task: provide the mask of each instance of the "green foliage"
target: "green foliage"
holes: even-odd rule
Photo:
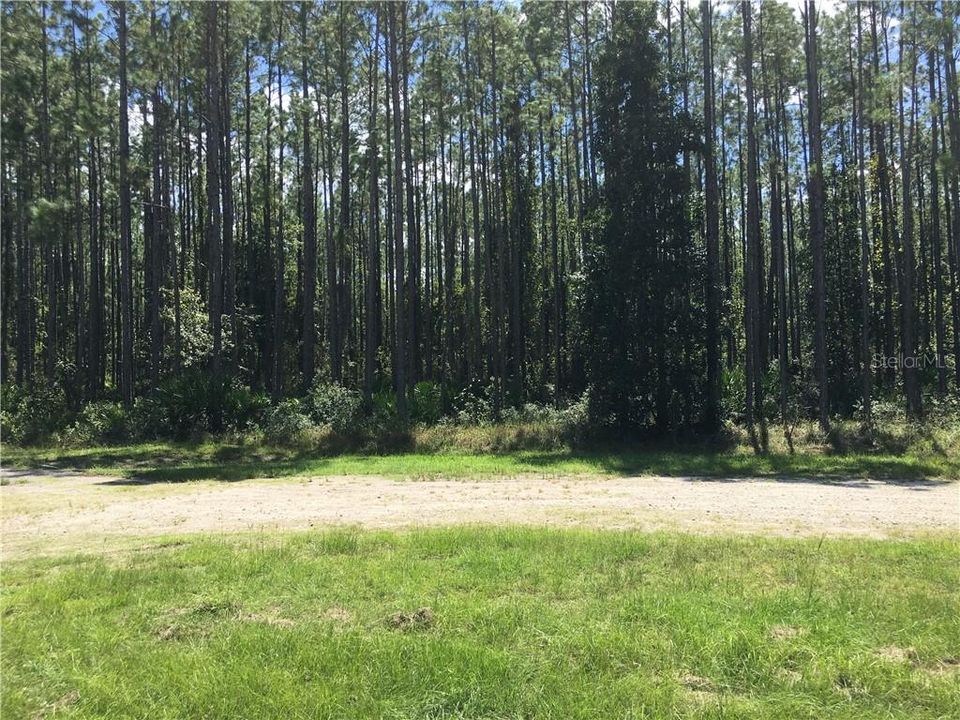
[[[222,85],[232,91],[218,133],[231,132],[249,163],[234,158],[220,190],[225,223],[233,206],[234,244],[219,257],[223,292],[208,297],[212,265],[203,221],[210,183],[203,161],[186,168],[181,133],[205,118],[205,11],[202,3],[182,3],[163,13],[127,2],[128,98],[120,99],[118,13],[105,4],[6,2],[1,30],[4,156],[4,382],[59,383],[71,413],[87,400],[117,396],[123,319],[132,314],[134,433],[163,438],[250,425],[257,410],[230,409],[232,387],[192,399],[153,396],[157,349],[161,375],[172,369],[202,372],[213,354],[209,312],[223,311],[222,360],[225,371],[256,387],[300,388],[305,286],[305,203],[281,201],[277,194],[300,186],[308,127],[326,179],[324,313],[314,325],[338,331],[345,387],[357,389],[369,363],[376,384],[405,376],[441,381],[406,388],[413,422],[431,424],[450,412],[458,425],[500,421],[509,407],[531,399],[559,403],[590,386],[595,425],[670,432],[695,424],[703,407],[705,200],[700,117],[710,92],[719,116],[725,298],[721,314],[738,362],[744,363],[745,59],[741,7],[714,5],[714,46],[705,72],[698,8],[692,4],[680,16],[675,3],[407,3],[304,6],[304,41],[299,37],[300,7],[275,3],[233,3],[217,22],[223,46]],[[818,23],[825,181],[828,388],[831,413],[851,418],[861,400],[859,331],[868,326],[878,348],[894,349],[903,334],[902,254],[916,245],[913,293],[920,352],[931,352],[938,335],[953,352],[955,243],[952,180],[957,174],[955,81],[930,91],[925,74],[942,77],[958,43],[955,3],[833,4]],[[790,333],[799,353],[813,344],[804,31],[795,3],[758,3],[753,39],[764,266],[775,271],[771,241],[776,177],[785,214]],[[374,76],[369,41],[378,32],[389,35],[386,7],[402,13],[397,83],[410,92],[394,143],[425,172],[400,179],[398,206],[372,190],[394,178],[381,101],[392,93],[385,46]],[[119,107],[130,105],[131,263],[120,263]],[[344,406],[307,413],[338,431],[398,428],[386,395],[359,429],[354,392]],[[355,242],[404,222],[405,267],[391,265],[389,251],[378,260],[355,255]],[[818,390],[809,356],[789,367],[790,401],[804,418],[816,413]],[[266,68],[315,67],[311,97],[285,92],[279,103]],[[73,417],[26,416],[10,436],[34,440],[61,431]],[[873,70],[873,27],[903,29],[904,48]],[[868,309],[860,299],[859,230],[869,237]],[[727,383],[722,407],[743,409],[743,382]],[[914,147],[913,182],[904,190],[899,148]],[[768,376],[762,415],[777,414],[777,378]],[[900,98],[906,103],[911,145],[898,135]],[[932,363],[920,368],[920,383],[931,391],[939,378]],[[358,330],[373,328],[379,342],[369,357]],[[869,143],[849,132],[858,119],[871,124]],[[875,384],[874,396],[893,394],[895,379]],[[358,301],[361,287],[377,288],[372,306]],[[774,329],[787,308],[764,308]],[[413,226],[402,198],[419,198]],[[916,213],[912,237],[902,237],[908,212]],[[379,185],[370,183],[375,139]],[[322,365],[330,365],[326,347],[314,347]],[[131,273],[132,297],[119,291]],[[75,432],[100,432],[84,420]]]
[[[336,446],[330,449],[334,452],[341,452],[353,450],[359,450],[363,452],[393,452],[411,447],[411,439],[414,428],[409,418],[405,419],[398,413],[396,393],[388,386],[384,386],[372,394],[370,406],[366,414],[358,416],[350,433],[337,435],[334,439]]]
[[[129,438],[129,415],[120,403],[103,400],[89,403],[83,407],[75,423],[68,431],[68,439],[73,442],[83,443],[107,442],[105,443],[121,442]]]
[[[392,418],[397,415],[396,393],[390,388],[384,388],[373,394],[372,399],[373,417]]]
[[[303,435],[314,427],[307,409],[301,400],[293,398],[281,401],[264,412],[260,425],[266,440],[280,445],[295,444],[302,439]]]
[[[311,389],[307,399],[308,413],[317,424],[329,426],[334,432],[343,433],[356,429],[362,406],[362,398],[359,392],[345,387],[337,383],[325,383],[317,381]]]
[[[589,330],[591,399],[591,415],[600,428],[669,430],[696,423],[695,399],[702,397],[703,373],[695,352],[703,333],[696,288],[703,287],[702,259],[690,248],[691,230],[687,206],[690,185],[679,155],[694,149],[691,121],[676,112],[674,99],[665,89],[666,79],[655,37],[657,5],[650,3],[625,3],[617,8],[609,38],[597,63],[597,147],[605,168],[603,199],[606,211],[605,222],[587,246],[585,308]]]
[[[221,404],[222,420],[222,429],[227,431],[242,432],[254,428],[259,418],[270,406],[270,397],[263,393],[254,392],[248,387],[237,381],[227,383],[224,391]]]
[[[415,421],[432,425],[439,421],[443,411],[441,386],[437,383],[426,381],[421,381],[416,384],[413,389],[411,408],[411,418]]]
[[[134,434],[143,438],[164,438],[183,439],[198,434],[221,431],[243,431],[253,428],[260,414],[270,405],[268,398],[237,382],[229,381],[217,384],[205,370],[195,369],[167,378],[152,393],[136,400],[132,413],[131,424]]]
[[[163,421],[168,434],[176,438],[188,437],[194,433],[203,432],[210,427],[212,410],[220,396],[220,387],[214,387],[208,375],[201,371],[185,373],[167,380],[153,393],[157,401],[156,407],[163,413]]]
[[[155,394],[135,398],[133,405],[129,413],[128,426],[131,436],[145,440],[157,439],[171,436],[168,431],[167,416],[159,399]]]
[[[469,387],[462,390],[455,398],[453,403],[454,409],[454,418],[457,423],[463,425],[474,425],[483,426],[493,421],[493,408],[488,395],[485,388]]]
[[[721,397],[724,404],[724,411],[722,415],[740,420],[743,416],[743,406],[736,403],[741,403],[745,395],[745,389],[746,383],[745,370],[742,364],[737,364],[732,368],[723,367],[721,373]]]
[[[284,448],[270,442],[262,431],[183,443],[166,441],[128,445],[69,447],[52,445],[25,447],[4,445],[3,460],[7,465],[31,468],[49,464],[117,475],[134,475],[159,481],[351,474],[458,477],[491,474],[549,473],[559,475],[663,475],[732,477],[775,476],[820,478],[827,482],[866,477],[877,479],[960,479],[960,410],[955,401],[930,399],[930,408],[942,414],[924,423],[906,420],[902,404],[882,400],[874,404],[874,425],[866,428],[860,420],[835,420],[830,434],[821,433],[817,423],[791,417],[789,427],[773,424],[753,429],[728,423],[720,434],[608,444],[587,433],[587,397],[561,410],[529,407],[508,422],[483,425],[464,425],[453,422],[414,427],[400,424],[396,417],[376,413],[347,436],[306,428],[299,437],[280,436]]]
[[[196,290],[188,286],[180,290],[180,334],[181,364],[186,369],[202,369],[205,365],[212,346],[212,336],[210,332],[208,315],[202,298]],[[172,328],[175,322],[175,311],[172,291],[165,288],[163,292],[164,302],[160,313],[165,325]]]
[[[503,421],[508,424],[535,424],[551,426],[555,427],[559,437],[566,441],[574,442],[585,434],[589,419],[589,393],[585,393],[574,402],[562,407],[546,404],[526,403],[518,408],[509,408],[503,412]]]
[[[0,431],[4,440],[19,444],[31,444],[45,440],[68,425],[70,416],[63,390],[59,386],[35,388],[32,392],[12,386],[4,386],[2,392],[2,409],[0,409]]]

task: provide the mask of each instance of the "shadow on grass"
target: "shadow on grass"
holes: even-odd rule
[[[483,457],[491,463],[464,471],[457,467],[457,457],[474,457],[449,453],[389,453],[372,456],[369,474],[395,475],[400,477],[447,476],[520,475],[526,473],[551,473],[559,475],[603,474],[622,477],[645,475],[673,476],[692,481],[737,482],[760,477],[795,483],[840,484],[850,487],[869,488],[868,480],[907,485],[920,490],[945,483],[945,467],[913,458],[818,455],[810,454],[776,455],[727,454],[716,452],[645,449],[633,449],[624,451],[532,452],[489,454]],[[168,464],[141,469],[136,467],[119,468],[127,477],[105,480],[101,484],[118,486],[185,482],[203,480],[234,482],[257,478],[364,474],[363,456],[324,456],[308,450],[280,458],[260,458],[231,461],[226,460]],[[390,458],[395,458],[402,468],[389,468]],[[356,461],[361,467],[344,467]]]
[[[151,467],[161,463],[173,463],[185,460],[198,451],[200,445],[177,445],[157,447],[158,446],[128,446],[106,447],[93,450],[58,450],[54,456],[39,462],[29,453],[21,455],[15,452],[5,459],[5,464],[11,464],[17,467],[32,467],[47,470],[69,470],[80,471],[94,468],[115,466],[134,467]]]
[[[960,478],[960,459],[940,447],[930,429],[910,427],[909,438],[925,438],[927,448],[916,454],[909,452],[910,441],[894,433],[837,428],[829,436],[812,437],[809,451],[779,452],[770,448],[765,427],[755,428],[751,438],[729,429],[713,434],[652,438],[644,436],[595,438],[578,442],[575,446],[553,446],[534,432],[529,437],[515,428],[499,428],[490,439],[500,442],[501,433],[511,442],[481,449],[464,446],[459,436],[433,432],[421,436],[407,432],[383,435],[372,445],[341,435],[325,437],[316,444],[279,448],[250,443],[198,441],[109,446],[80,449],[61,448],[15,449],[5,453],[4,467],[40,469],[41,473],[53,475],[64,471],[110,473],[124,476],[103,480],[106,485],[136,485],[207,480],[234,482],[255,478],[375,474],[402,477],[452,477],[546,473],[558,475],[606,474],[615,476],[660,475],[699,480],[731,481],[762,477],[794,482],[837,483],[865,487],[864,479],[909,484],[917,489]]]
[[[942,478],[944,466],[913,458],[856,455],[846,456],[806,454],[773,454],[753,455],[716,452],[648,449],[639,451],[573,453],[563,460],[578,460],[595,465],[604,473],[621,476],[642,475],[659,475],[680,477],[693,481],[703,480],[733,482],[761,477],[774,478],[781,481],[830,484],[841,483],[850,486],[868,487],[864,480],[877,480],[892,483],[921,486],[935,486],[950,481]],[[524,461],[547,471],[558,462],[557,456],[548,454],[524,455]]]
[[[313,473],[324,476],[324,467],[330,464],[334,458],[312,457],[274,461],[240,462],[212,464],[205,463],[168,466],[130,472],[127,477],[105,480],[99,484],[109,486],[124,486],[145,485],[159,483],[177,483],[202,480],[209,480],[227,482],[235,482],[258,478],[288,477]]]

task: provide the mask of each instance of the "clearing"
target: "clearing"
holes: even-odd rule
[[[757,533],[780,536],[856,536],[878,538],[960,530],[960,484],[925,480],[897,482],[865,480],[695,478],[647,476],[637,477],[562,477],[542,475],[448,479],[389,478],[374,476],[253,479],[240,481],[154,482],[132,477],[86,476],[60,472],[3,469],[2,474],[2,536],[5,557],[83,549],[89,551],[157,535],[303,529],[334,525],[385,528],[472,523],[683,531],[701,533]]]
[[[0,610],[3,633],[1,714],[4,718],[287,719],[604,718],[943,720],[960,708],[960,549],[956,536],[903,540],[779,538],[476,526],[401,530],[346,529],[173,538],[127,551],[24,559],[5,564]]]
[[[951,717],[960,703],[960,484],[930,480],[753,479],[555,474],[428,476],[404,474],[311,475],[170,482],[157,472],[96,475],[92,466],[85,475],[57,469],[0,471],[0,515],[4,564],[0,614],[3,717],[145,718],[592,718],[596,717],[934,719]]]

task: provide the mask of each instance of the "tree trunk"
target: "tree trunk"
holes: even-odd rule
[[[303,150],[302,183],[303,205],[303,272],[302,325],[302,391],[305,395],[312,387],[315,371],[315,354],[316,332],[315,313],[317,274],[317,255],[313,160],[313,151],[311,141],[311,130],[312,114],[309,103],[308,65],[306,48],[307,38],[307,20],[310,4],[301,1],[300,11],[301,49],[302,110],[301,115]]]
[[[853,92],[853,123],[856,134],[856,141],[860,238],[860,295],[861,311],[860,344],[861,366],[861,401],[864,424],[869,428],[872,424],[872,405],[871,400],[873,371],[870,345],[872,309],[870,295],[870,252],[866,198],[866,170],[864,146],[864,128],[866,124],[866,114],[863,107],[865,95],[863,64],[861,55],[862,41],[862,21],[859,7],[856,12],[857,20],[856,63],[857,67],[855,85]]]
[[[404,310],[404,291],[403,192],[403,164],[402,123],[400,101],[400,82],[398,68],[399,61],[397,46],[397,12],[405,13],[406,6],[399,3],[389,3],[388,9],[390,82],[393,128],[393,148],[394,156],[393,179],[393,222],[394,260],[396,299],[396,334],[397,358],[395,370],[395,387],[398,413],[403,420],[407,420],[407,330],[405,326],[406,314]]]
[[[378,4],[374,9],[375,19],[373,41],[374,45],[370,68],[371,76],[371,94],[368,131],[369,197],[369,219],[364,297],[366,321],[364,343],[364,398],[368,407],[371,402],[377,367],[377,357],[380,343],[379,328],[379,312],[377,301],[380,280],[379,225],[379,158],[377,112],[378,107],[380,28],[380,8]]]
[[[407,37],[408,7],[403,3],[399,19],[400,33],[399,70],[402,74],[400,85],[403,101],[397,112],[402,121],[402,133],[397,137],[402,139],[403,163],[405,187],[403,196],[406,202],[407,258],[408,264],[406,281],[408,294],[406,316],[408,325],[407,338],[407,378],[410,385],[416,384],[421,372],[420,263],[421,248],[415,206],[414,166],[412,152],[412,136],[410,114],[410,85],[409,56],[411,43]]]
[[[829,430],[829,401],[827,379],[826,334],[826,290],[825,285],[823,179],[818,48],[817,31],[817,11],[813,0],[807,0],[805,16],[807,94],[808,98],[808,131],[810,146],[810,156],[808,184],[809,206],[810,244],[813,261],[814,337],[815,372],[819,393],[819,422],[824,431]]]
[[[937,389],[940,394],[946,393],[948,380],[945,353],[946,332],[944,318],[944,284],[942,274],[942,243],[940,219],[940,199],[939,176],[937,165],[939,157],[938,138],[938,123],[936,79],[937,55],[936,50],[931,50],[928,59],[928,77],[930,101],[932,106],[931,117],[929,179],[931,202],[931,235],[934,293],[934,319],[935,347],[937,370]]]
[[[744,41],[744,70],[747,108],[746,119],[747,148],[746,227],[746,247],[744,267],[746,282],[745,322],[747,343],[746,354],[746,415],[748,423],[753,423],[756,413],[762,406],[762,368],[760,362],[760,314],[761,292],[759,284],[760,209],[757,172],[758,154],[755,124],[755,97],[753,77],[752,12],[750,2],[744,1],[741,5]]]
[[[134,393],[133,334],[133,256],[132,249],[130,183],[128,171],[129,151],[128,89],[127,68],[127,41],[126,2],[117,2],[120,83],[119,91],[120,125],[119,170],[120,200],[120,289],[121,323],[120,384],[122,401],[128,407],[132,406]]]
[[[220,157],[222,204],[222,314],[227,316],[229,322],[233,349],[229,362],[232,371],[237,368],[240,343],[236,314],[236,258],[234,236],[234,220],[233,163],[231,129],[231,119],[232,109],[230,95],[230,85],[232,77],[230,58],[229,21],[230,3],[223,3],[224,40],[222,56],[221,109],[220,114],[221,122]]]
[[[208,315],[213,344],[211,359],[211,369],[214,386],[218,387],[221,380],[222,318],[222,286],[221,271],[222,265],[220,186],[220,139],[221,135],[220,118],[220,65],[219,2],[214,1],[205,5],[206,33],[206,83],[205,102],[206,124],[206,197],[207,201],[205,231],[208,256]],[[216,430],[220,422],[220,410],[218,402],[213,413],[212,422]],[[219,393],[215,390],[214,397],[219,399]]]
[[[284,136],[281,131],[278,150],[277,221],[276,250],[274,261],[273,332],[272,365],[272,386],[274,397],[278,398],[282,396],[283,390],[282,376],[283,356],[284,298],[285,294],[284,283],[285,258],[284,235],[284,188],[283,184]],[[276,61],[276,79],[277,83],[279,128],[283,126],[283,75],[279,56]],[[283,14],[278,12],[277,31],[277,40],[278,56],[283,44]]]
[[[914,144],[915,124],[911,123],[908,137],[905,137],[905,119],[903,89],[901,85],[899,103],[899,129],[901,156],[902,204],[902,269],[900,274],[901,282],[901,339],[904,385],[908,417],[917,418],[922,417],[922,402],[918,375],[915,318],[914,274],[915,268],[913,229],[913,200],[910,195],[911,181],[911,159]],[[903,24],[905,17],[903,0],[901,0],[901,13],[900,44],[898,63],[902,65],[905,49]],[[911,99],[915,102],[916,66],[914,62],[911,77]],[[914,18],[912,25],[915,38],[916,26]]]
[[[952,286],[952,298],[955,383],[960,389],[960,172],[951,172],[949,184],[951,200],[950,204],[952,219],[952,235],[949,242],[954,262]],[[954,31],[955,23],[944,22],[944,48],[943,59],[945,71],[948,125],[953,168],[960,168],[960,101],[956,65],[954,57]],[[947,7],[942,5],[942,10],[946,15]],[[950,6],[953,10],[955,21],[956,9]]]
[[[706,312],[707,395],[704,414],[705,425],[712,428],[719,426],[720,416],[720,329],[719,318],[720,300],[719,283],[720,279],[719,256],[719,197],[715,153],[715,120],[713,76],[712,29],[712,11],[708,0],[701,0],[701,8],[704,102],[704,151],[707,267]]]

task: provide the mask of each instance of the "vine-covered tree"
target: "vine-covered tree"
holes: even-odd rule
[[[630,3],[615,8],[608,40],[596,64],[597,149],[604,171],[600,232],[588,249],[586,307],[592,352],[590,370],[594,381],[591,399],[595,415],[605,423],[622,427],[654,426],[663,431],[693,421],[677,398],[685,386],[704,387],[699,365],[684,355],[685,339],[698,332],[697,321],[681,293],[703,277],[702,269],[693,263],[685,249],[692,241],[687,209],[688,179],[679,155],[692,148],[692,126],[687,117],[677,113],[665,82],[666,76],[655,37],[656,7],[648,4]]]

